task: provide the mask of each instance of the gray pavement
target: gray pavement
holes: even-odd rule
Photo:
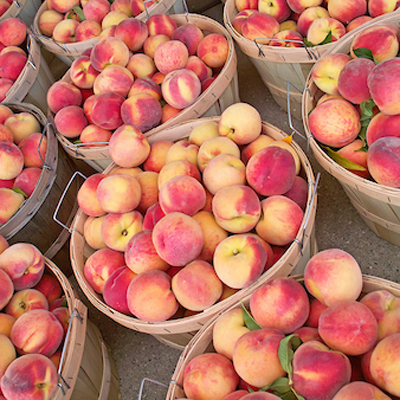
[[[336,247],[349,252],[359,263],[363,273],[381,277],[400,283],[400,275],[399,248],[377,237],[365,224],[358,215],[338,181],[323,170],[309,151],[308,155],[315,174],[320,173],[320,178],[315,226],[318,250]],[[155,380],[163,384],[169,383],[181,351],[161,343],[152,336],[128,329],[116,323],[91,306],[85,298],[84,294],[80,293],[82,299],[89,308],[89,317],[99,328],[110,349],[119,374],[121,399],[125,400],[138,399],[140,385],[144,378]],[[248,57],[238,50],[238,71],[240,100],[251,104],[259,110],[264,120],[291,134],[287,114],[275,103]],[[148,381],[144,388],[142,400],[165,400],[166,389]],[[222,3],[203,13],[222,22]],[[306,143],[301,137],[295,136],[296,141],[306,152]],[[296,129],[303,132],[302,122],[294,121]]]

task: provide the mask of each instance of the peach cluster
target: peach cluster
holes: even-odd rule
[[[70,314],[61,285],[55,275],[45,267],[44,256],[36,247],[29,243],[17,243],[9,245],[4,238],[0,235],[0,392],[5,400],[22,399],[49,399],[57,387],[58,379],[57,371],[70,318]]]
[[[360,266],[350,254],[340,249],[333,248],[317,252],[309,261],[305,268],[304,278],[284,277],[272,279],[256,289],[249,297],[246,312],[240,307],[232,308],[222,314],[208,329],[212,330],[212,342],[215,352],[197,355],[189,360],[183,370],[183,388],[187,399],[249,400],[279,399],[283,393],[287,397],[310,399],[343,400],[361,398],[366,400],[398,398],[400,391],[399,375],[400,367],[399,348],[400,334],[400,298],[383,289],[376,289],[366,293],[362,291],[363,278]],[[288,340],[291,336],[300,338],[299,344],[283,344],[282,340]],[[250,315],[253,325],[246,322],[245,313]],[[284,350],[293,345],[293,354]],[[289,358],[282,357],[285,352]]]
[[[14,111],[9,107],[5,105],[0,105],[0,224],[6,223],[20,208],[26,199],[30,197],[34,191],[40,178],[46,156],[47,142],[47,137],[41,134],[42,126],[34,114],[27,111]]]
[[[395,11],[399,6],[397,2],[377,0],[354,0],[350,2],[344,2],[340,0],[327,1],[321,0],[235,0],[237,12],[232,22],[233,28],[244,37],[251,41],[255,40],[264,45],[291,47],[299,47],[320,45],[337,41],[347,33],[378,16]]]
[[[92,146],[94,141],[97,145],[108,144],[113,135],[125,136],[133,127],[144,133],[175,116],[182,110],[192,105],[216,78],[226,62],[229,52],[229,45],[225,36],[218,33],[205,33],[193,23],[186,23],[179,26],[169,15],[156,14],[149,17],[146,22],[133,18],[128,18],[112,26],[107,35],[103,35],[94,47],[86,51],[73,62],[69,71],[69,78],[53,83],[47,94],[47,103],[49,108],[55,115],[54,119],[58,132],[67,138]],[[127,149],[122,153],[129,153]]]
[[[99,173],[90,176],[79,189],[77,198],[79,206],[87,216],[84,226],[84,238],[93,251],[85,263],[83,273],[92,289],[102,295],[106,304],[120,312],[148,321],[157,322],[202,311],[231,294],[256,282],[263,272],[270,268],[296,237],[303,220],[308,194],[308,185],[301,173],[299,156],[292,145],[283,141],[277,141],[262,133],[262,123],[260,115],[254,107],[246,103],[236,103],[225,109],[219,120],[204,120],[192,129],[188,128],[187,137],[176,141],[156,141],[152,144],[138,131],[124,129],[126,134],[113,137],[110,142],[110,153],[117,166],[111,169],[109,174]],[[125,162],[132,154],[143,155],[127,168]],[[149,307],[149,292],[153,303]],[[113,152],[114,147],[125,151]]]
[[[400,188],[400,132],[398,128],[400,117],[400,98],[398,94],[400,86],[397,82],[400,75],[400,60],[396,57],[399,50],[399,29],[393,25],[384,23],[361,30],[353,39],[350,48],[350,54],[340,53],[327,54],[316,63],[311,71],[311,75],[315,84],[322,93],[315,107],[309,115],[308,124],[311,133],[320,144],[331,147],[337,154],[342,165],[347,169],[363,178],[373,180],[380,184],[396,188]]]
[[[28,58],[28,54],[26,45],[27,33],[27,28],[25,23],[20,19],[16,17],[10,17],[0,21],[0,101],[2,102],[6,97],[7,93],[11,88],[23,70],[26,64]],[[0,13],[1,11],[2,4],[0,1]],[[8,3],[8,1],[4,1],[3,3]]]

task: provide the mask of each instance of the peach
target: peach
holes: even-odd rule
[[[190,142],[197,145],[199,147],[208,139],[219,136],[218,123],[214,121],[203,121],[194,127],[191,131],[188,140]]]
[[[222,399],[235,390],[239,382],[239,377],[234,368],[231,361],[223,355],[215,353],[205,353],[196,356],[190,360],[184,369],[183,374],[183,388],[186,395],[190,398],[207,399],[205,398]]]
[[[101,24],[102,28],[103,31],[107,29],[107,28],[114,27],[113,31],[115,34],[116,26],[120,23],[129,18],[127,14],[123,12],[118,10],[113,10],[115,11],[111,11],[108,13],[106,15],[103,19]]]
[[[194,260],[201,252],[204,242],[204,235],[201,227],[199,223],[191,217],[185,214],[177,212],[168,213],[156,223],[153,230],[153,242],[159,256],[172,266],[183,266]]]
[[[105,129],[93,124],[89,124],[82,131],[79,137],[80,142],[86,147],[93,147],[106,146],[109,142],[112,135],[112,131]]]
[[[270,44],[270,40],[280,29],[279,22],[272,16],[268,14],[262,13],[257,11],[249,15],[242,27],[242,33],[245,38],[252,41],[256,39],[258,43],[266,44]]]
[[[291,187],[287,192],[283,194],[285,196],[297,203],[304,212],[305,209],[307,204],[308,196],[308,185],[307,181],[303,178],[299,176],[296,176],[292,186]]]
[[[132,9],[131,8],[130,4],[130,0],[115,0],[111,5],[111,11],[121,11],[127,15],[129,17],[133,17]]]
[[[393,115],[400,114],[400,99],[398,95],[397,86],[398,77],[400,72],[400,60],[393,58],[377,64],[370,73],[367,80],[368,87],[372,98],[382,113],[389,115]]]
[[[77,27],[75,33],[76,41],[79,42],[92,39],[97,37],[101,34],[102,30],[101,26],[98,22],[91,20],[83,20]]]
[[[228,57],[229,51],[229,44],[225,36],[221,34],[215,33],[210,33],[203,38],[199,43],[197,48],[196,55],[208,66],[212,68],[219,68],[223,67]]]
[[[307,37],[307,41],[314,45],[322,44],[329,34],[331,37],[331,41],[334,42],[338,40],[346,34],[346,29],[344,25],[338,20],[330,17],[322,17],[313,21],[308,30]]]
[[[111,64],[115,64],[123,66],[127,66],[129,59],[129,49],[127,45],[120,39],[115,37],[106,37],[97,43],[92,49],[90,57],[91,63],[94,69],[98,71],[102,71],[105,67]]]
[[[259,1],[257,0],[235,0],[235,4],[236,8],[240,13],[242,10],[251,9],[257,10]]]
[[[155,204],[158,200],[159,189],[158,188],[158,173],[151,171],[144,171],[135,176],[140,184],[141,188],[141,199],[139,204],[136,209],[144,215],[149,207]]]
[[[357,139],[338,150],[337,153],[341,156],[358,165],[357,169],[348,168],[351,172],[363,178],[368,179],[370,178],[370,174],[368,170],[367,160],[368,152],[361,150],[363,146],[363,143],[361,139]]]
[[[387,137],[383,137],[376,140],[369,148],[367,158],[367,162],[368,170],[374,180],[380,184],[395,188],[400,187],[400,171],[398,163],[398,159],[400,154],[400,137],[391,136]]]
[[[22,205],[26,198],[20,193],[15,192],[14,190],[3,187],[0,190],[0,202],[2,206],[0,210],[0,223],[5,224],[19,209]]]
[[[147,55],[152,58],[154,58],[154,55],[155,51],[159,44],[163,43],[170,40],[170,39],[167,35],[161,34],[157,34],[159,35],[153,35],[148,37],[145,41],[143,45],[143,52]]]
[[[272,16],[280,23],[288,19],[292,12],[287,3],[286,0],[274,0],[276,1],[259,0],[258,5],[258,11],[268,14]]]
[[[128,168],[136,167],[142,164],[146,159],[150,152],[150,145],[147,139],[137,127],[125,124],[115,130],[109,141],[109,148],[110,156],[115,163],[121,167]]]
[[[142,273],[133,278],[127,289],[127,296],[128,308],[132,314],[141,320],[149,322],[159,322],[164,321],[172,317],[178,309],[179,305],[171,289],[171,278],[166,272],[158,270],[149,270]]]
[[[5,120],[10,116],[14,114],[14,112],[7,106],[3,104],[0,104],[0,124],[4,124]]]
[[[5,46],[20,46],[25,41],[27,33],[27,28],[25,22],[19,18],[15,17],[11,17],[0,20],[0,42]]]
[[[77,195],[77,202],[82,211],[89,216],[98,217],[103,215],[106,213],[101,206],[96,196],[97,188],[101,180],[107,176],[101,173],[97,173],[92,175],[87,178],[79,189]]]
[[[241,11],[233,18],[232,25],[235,30],[240,34],[242,34],[243,25],[244,25],[248,17],[252,14],[259,11],[256,9],[245,9]]]
[[[54,118],[54,122],[57,130],[60,134],[68,138],[74,138],[80,135],[82,131],[88,124],[88,123],[83,110],[80,106],[72,105],[63,108],[56,113]]]
[[[10,337],[19,354],[30,354],[35,353],[42,354],[46,356],[51,356],[57,349],[60,345],[64,337],[64,329],[54,314],[47,310],[41,309],[37,309],[26,312],[15,321],[11,331]]]
[[[6,335],[4,336],[10,337],[10,333],[13,325],[16,320],[16,318],[10,315],[3,312],[1,313],[0,314],[0,333]]]
[[[267,196],[276,195],[280,195],[288,191],[291,187],[294,181],[296,174],[296,165],[295,160],[292,154],[289,150],[275,146],[268,146],[255,154],[251,157],[246,166],[246,177],[249,185],[260,195]]]
[[[241,151],[241,158],[246,165],[247,163],[252,156],[258,151],[266,147],[273,142],[275,142],[273,138],[269,136],[264,134],[260,134],[257,138],[248,144],[243,147]]]
[[[386,25],[382,24],[364,29],[356,35],[351,44],[350,55],[355,58],[355,50],[359,48],[366,48],[371,50],[375,62],[378,63],[388,60],[396,56],[399,50],[399,43],[396,34],[391,25]],[[379,41],[376,41],[375,37],[379,37]]]
[[[285,376],[285,372],[282,367],[278,357],[278,349],[280,341],[284,338],[284,334],[280,331],[276,329],[265,328],[248,332],[239,337],[233,349],[233,365],[239,376],[248,384],[260,388],[270,384],[277,379]]]
[[[86,3],[82,8],[84,16],[85,16],[86,20],[93,20],[100,24],[105,16],[110,12],[110,4],[108,1],[104,0],[88,0]]]
[[[63,108],[71,105],[80,106],[82,103],[82,95],[80,91],[77,87],[70,83],[63,81],[57,81],[51,85],[47,92],[46,98],[48,107],[54,114]]]
[[[305,9],[299,16],[297,23],[298,32],[304,37],[307,37],[308,30],[313,21],[317,19],[323,17],[329,17],[329,13],[328,13],[327,9],[321,6],[313,6]]]
[[[47,137],[40,133],[34,132],[20,142],[18,146],[22,153],[24,157],[24,164],[25,168],[34,167],[38,168],[42,168],[44,164],[46,158],[47,148]]]
[[[200,182],[201,177],[198,168],[194,164],[187,160],[174,160],[176,161],[171,161],[165,164],[161,169],[158,176],[158,187],[159,189],[167,182],[171,179],[177,176],[181,175],[185,175],[190,176],[194,178]]]
[[[312,340],[322,341],[318,333],[318,329],[316,328],[305,326],[300,327],[302,328],[297,329],[292,333],[296,335],[301,339],[303,343]]]
[[[53,275],[45,272],[41,279],[38,283],[34,288],[44,294],[49,304],[50,303],[62,295],[63,291],[59,282],[57,278]]]
[[[311,111],[308,121],[309,127],[316,140],[328,146],[335,147],[342,147],[352,142],[358,135],[361,128],[360,117],[355,107],[351,103],[344,99],[337,98],[333,98],[320,104]]]
[[[14,290],[14,286],[12,281],[8,274],[4,271],[0,269],[0,310],[1,310],[6,307],[9,302],[13,296]]]
[[[162,210],[159,204],[159,202],[156,202],[155,204],[149,207],[144,216],[143,219],[142,229],[145,230],[153,230],[153,229],[155,225],[159,220],[165,216],[164,212]]]
[[[267,258],[266,252],[260,241],[251,235],[241,234],[229,236],[220,242],[215,249],[213,260],[215,271],[220,280],[229,287],[236,289],[241,289],[247,287],[256,281],[263,271]]]
[[[149,56],[143,53],[134,53],[129,59],[127,66],[128,70],[132,73],[135,78],[151,78],[157,70],[153,59]]]
[[[286,31],[281,31],[275,34],[272,38],[270,42],[271,47],[272,46],[289,47],[302,47],[304,46],[303,37],[301,34],[295,31],[289,30],[284,30]]]
[[[0,55],[0,77],[4,79],[9,79],[13,81],[17,80],[18,77],[21,73],[25,67],[27,60],[27,56],[19,51],[10,51],[6,52],[2,52]]]
[[[200,28],[196,25],[192,23],[187,23],[178,27],[174,31],[171,38],[173,40],[178,40],[185,44],[187,48],[190,55],[195,55],[199,44],[204,37],[204,34]]]
[[[317,328],[320,315],[328,306],[323,303],[314,297],[310,302],[310,309],[309,316],[306,322],[305,323],[306,326],[311,326],[309,327]]]
[[[158,45],[154,53],[154,62],[157,69],[162,73],[166,75],[170,72],[181,69],[185,67],[188,61],[189,54],[188,49],[184,43],[178,40],[169,40]]]
[[[338,20],[344,24],[348,24],[352,20],[357,17],[367,14],[367,0],[357,0],[350,3],[343,3],[339,0],[329,0],[328,5],[328,10],[330,17]]]
[[[301,162],[299,156],[297,152],[293,146],[287,142],[283,140],[275,140],[269,144],[269,148],[274,146],[288,150],[292,155],[294,159],[295,163],[295,172],[297,176],[300,172],[301,168]]]
[[[9,247],[0,254],[0,268],[7,272],[13,282],[15,290],[20,290],[30,288],[36,285],[39,281],[43,274],[45,265],[44,262],[44,256],[37,247],[29,243],[15,243]]]
[[[14,83],[12,80],[3,78],[0,78],[0,101],[4,101],[9,90],[10,90]]]
[[[350,382],[351,372],[351,364],[348,357],[344,354],[338,351],[333,350],[324,344],[314,339],[303,344],[295,351],[292,363],[293,371],[293,389],[302,396],[310,400],[315,400],[321,397],[322,392],[326,398],[332,398],[342,387]]]
[[[195,144],[194,144],[187,140],[183,139],[177,141],[171,146],[166,155],[165,162],[167,164],[173,161],[182,160],[186,160],[197,166],[197,162],[199,147]]]
[[[149,7],[155,2],[152,0],[147,1],[141,0],[130,0],[130,9],[131,9],[134,16],[137,16],[143,12],[149,9]]]
[[[354,300],[345,300],[331,305],[320,315],[318,326],[318,333],[326,345],[333,349],[338,350],[347,355],[355,356],[363,354],[370,350],[376,343],[378,335],[378,324],[372,312],[366,305]]]
[[[12,133],[14,142],[18,145],[21,141],[25,139],[35,132],[41,132],[41,126],[37,118],[32,113],[28,112],[20,112],[14,114],[10,116],[5,120],[4,124]]]
[[[121,107],[121,116],[124,124],[133,125],[138,128],[141,132],[145,132],[153,128],[159,124],[161,120],[162,111],[160,103],[155,97],[147,93],[139,93],[131,96],[124,101]]]
[[[0,179],[7,180],[13,179],[17,177],[21,172],[24,166],[24,158],[23,154],[16,144],[4,140],[0,142]]]
[[[158,35],[159,34],[163,34],[171,38],[173,33],[177,28],[177,24],[169,15],[165,14],[154,14],[149,17],[146,22],[150,36]]]
[[[1,350],[0,357],[0,378],[3,376],[7,368],[16,358],[16,351],[14,346],[10,339],[5,335],[4,334],[0,334],[0,346]]]
[[[12,189],[15,179],[12,179],[8,180],[0,180],[0,188],[3,188]]]
[[[249,393],[247,390],[237,390],[233,392],[232,392],[228,395],[223,398],[222,400],[238,400],[242,398]],[[267,394],[266,392],[265,394]]]
[[[76,42],[76,32],[78,27],[80,23],[74,19],[65,19],[61,21],[54,27],[52,35],[52,39],[57,42],[63,43],[67,43],[67,44]]]
[[[103,298],[105,303],[110,307],[117,311],[127,315],[131,314],[128,307],[127,296],[127,292],[129,285],[133,278],[137,275],[133,272],[126,266],[122,266],[117,269],[110,275],[105,284],[103,290]]]
[[[400,132],[398,128],[399,115],[387,115],[381,112],[372,117],[368,125],[366,133],[366,138],[368,146],[371,146],[378,138],[389,136],[393,136],[400,137]]]
[[[380,15],[395,11],[399,6],[396,2],[389,1],[385,1],[369,0],[368,3],[368,14],[373,18],[380,16]]]
[[[26,399],[30,397],[37,399],[43,399],[50,398],[57,388],[58,378],[57,369],[49,358],[40,354],[28,354],[17,358],[11,363],[1,381],[1,389],[3,393],[7,398],[22,399]]]
[[[369,383],[361,381],[355,381],[349,383],[341,388],[335,395],[332,400],[346,400],[355,399],[358,397],[362,398],[366,400],[373,400],[377,399],[384,400],[390,400],[390,398],[379,389],[375,386]]]
[[[113,92],[125,97],[127,96],[130,88],[134,81],[134,78],[132,74],[127,68],[120,65],[109,65],[100,72],[96,77],[93,84],[93,91],[95,95],[102,93],[109,92]]]
[[[98,37],[98,41],[100,41],[105,38],[108,37],[113,37],[114,33],[115,33],[116,25],[110,25],[102,30],[102,31]]]
[[[146,159],[143,164],[143,168],[147,171],[151,171],[159,173],[165,164],[166,155],[169,149],[173,145],[173,141],[161,140],[151,144],[149,153]]]
[[[143,172],[142,168],[141,167],[125,168],[117,166],[111,170],[110,172],[109,170],[109,175],[120,174],[127,174],[133,176],[131,177],[136,177],[139,173]]]
[[[212,69],[205,64],[201,59],[196,56],[189,56],[187,63],[185,67],[185,68],[193,71],[198,77],[201,82],[208,78],[211,78],[213,73]]]
[[[194,260],[178,271],[171,280],[171,288],[178,302],[186,309],[194,311],[202,311],[216,303],[222,294],[223,286],[215,271],[213,266],[209,263],[203,260]]]
[[[193,104],[199,96],[201,92],[201,83],[197,75],[193,71],[186,69],[179,69],[171,72],[166,75],[161,85],[162,94],[165,101],[173,107],[179,109],[183,109]]]
[[[22,315],[27,312],[31,310],[39,309],[43,309],[48,310],[49,306],[49,302],[44,294],[38,290],[34,289],[25,289],[16,291],[5,308],[5,312],[13,317],[17,319]]]
[[[99,126],[104,129],[113,130],[117,128],[121,125],[123,121],[121,115],[122,104],[124,103],[125,99],[124,97],[118,94],[111,92],[106,92],[98,95],[94,98],[90,112],[90,117],[93,123]]]
[[[323,0],[288,0],[287,2],[293,13],[299,14],[303,12],[306,8],[321,5],[322,1]]]
[[[22,172],[18,175],[14,182],[13,188],[14,190],[18,189],[22,191],[27,198],[31,196],[35,189],[42,172],[42,168],[31,167],[27,167],[29,168],[24,168]]]
[[[130,88],[128,95],[128,97],[129,97],[137,93],[144,92],[148,93],[154,96],[157,100],[161,100],[162,97],[161,90],[160,86],[153,81],[152,79],[146,77],[142,77],[136,79]]]
[[[38,17],[38,25],[39,29],[44,35],[48,37],[52,37],[52,35],[54,28],[59,22],[63,20],[64,15],[55,10],[47,9],[49,10],[44,10]]]
[[[349,22],[346,26],[346,32],[350,32],[356,28],[357,28],[363,24],[372,20],[373,18],[369,15],[364,15],[362,16],[356,17],[356,18]]]
[[[13,142],[13,135],[10,129],[11,128],[9,128],[3,124],[0,124],[0,141],[2,140],[6,140],[10,142]]]
[[[101,233],[101,226],[104,220],[105,215],[101,217],[93,217],[89,216],[84,223],[84,237],[87,244],[93,249],[97,250],[106,247],[104,240]]]
[[[332,248],[316,253],[309,261],[306,265],[304,272],[304,282],[308,292],[324,304],[328,306],[340,301],[356,300],[361,293],[362,287],[362,274],[361,269],[356,260],[348,253],[340,249]],[[351,282],[351,285],[344,285],[345,282]]]
[[[146,23],[138,19],[134,18],[127,18],[118,24],[115,30],[114,36],[119,39],[123,41],[127,46],[130,51],[135,52],[139,51],[142,47],[149,34],[148,29]]]

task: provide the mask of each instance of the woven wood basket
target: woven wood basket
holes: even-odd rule
[[[24,21],[28,28],[30,27],[33,21],[35,15],[41,5],[42,4],[40,0],[20,0],[16,1],[13,1],[10,6],[4,14],[0,17],[0,21],[4,19],[10,18],[17,17],[23,21]]]
[[[195,357],[201,354],[209,352],[215,352],[212,342],[213,338],[213,328],[219,316],[216,316],[205,325],[196,335],[182,353],[178,361],[173,375],[170,382],[166,400],[175,400],[185,398],[185,394],[182,388],[183,386],[183,377],[184,371],[188,363]],[[383,289],[387,290],[396,296],[400,296],[400,284],[380,278],[367,275],[363,275],[363,286],[362,295],[375,290]],[[242,300],[244,306],[248,306],[250,299],[251,293]],[[297,275],[293,277],[302,283],[303,280],[303,275]],[[225,312],[233,309],[240,308],[242,304],[238,303]]]
[[[171,17],[179,26],[188,22],[193,23],[206,33],[218,33],[223,35],[227,38],[229,45],[229,51],[227,60],[218,77],[199,97],[195,103],[181,111],[180,113],[166,122],[146,132],[145,136],[149,137],[171,126],[187,120],[200,117],[216,116],[221,114],[228,106],[239,101],[239,95],[237,71],[237,59],[233,40],[223,26],[210,18],[204,16],[192,14],[171,15]],[[61,145],[72,158],[82,159],[92,167],[101,173],[111,162],[108,146],[84,147],[73,143],[62,135],[56,134]],[[71,81],[68,70],[62,80]]]
[[[400,246],[400,189],[388,187],[360,177],[350,172],[331,159],[323,150],[311,134],[308,124],[308,116],[323,93],[316,86],[310,74],[306,83],[306,89],[303,94],[303,111],[302,109],[304,127],[306,134],[309,139],[310,146],[317,161],[323,168],[338,180],[348,196],[350,201],[357,211],[362,219],[375,234],[385,240],[396,245]],[[349,53],[351,44],[358,31],[352,34],[351,33],[342,41],[333,47],[325,54],[344,53]],[[368,26],[388,23],[400,27],[400,14],[394,15],[387,15]]]
[[[315,179],[310,163],[298,145],[293,143],[302,163],[302,174],[309,184],[309,190],[305,216],[296,239],[289,247],[281,258],[253,284],[246,288],[240,290],[228,298],[195,315],[158,323],[150,323],[142,321],[134,317],[125,315],[116,311],[105,304],[101,296],[92,289],[86,279],[83,272],[85,261],[94,251],[86,243],[83,236],[83,227],[87,216],[79,209],[72,224],[70,248],[71,262],[74,274],[80,287],[89,300],[96,308],[115,321],[128,328],[153,335],[158,339],[174,347],[183,348],[198,330],[212,317],[219,314],[227,308],[238,301],[264,282],[273,277],[280,276],[286,276],[294,272],[299,273],[303,271],[306,263],[316,251],[314,232],[314,226],[317,198],[315,192]],[[193,127],[207,120],[218,121],[218,117],[212,118],[203,118],[186,122],[169,128],[149,138],[150,143],[159,140],[169,140],[174,141],[188,137]],[[264,133],[269,135],[278,141],[287,135],[270,124],[264,122],[262,128]],[[110,172],[116,166],[111,164],[104,173]]]

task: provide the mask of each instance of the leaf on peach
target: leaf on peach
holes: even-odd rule
[[[246,327],[251,330],[256,330],[261,329],[261,326],[257,324],[257,323],[252,316],[248,311],[244,305],[245,304],[241,303],[243,311],[243,316]]]

